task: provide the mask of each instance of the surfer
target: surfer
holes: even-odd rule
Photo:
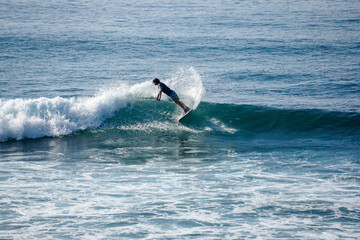
[[[183,109],[186,114],[190,109],[182,102],[180,100],[176,93],[168,87],[157,78],[153,79],[153,85],[158,85],[159,89],[159,91],[156,100],[159,101],[160,101],[162,92],[163,92],[167,95],[172,98],[173,101]]]

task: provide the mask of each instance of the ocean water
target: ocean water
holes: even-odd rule
[[[109,0],[77,1],[4,0],[0,5],[0,239],[360,239],[360,2],[351,0],[323,0],[153,1],[141,0],[134,2]],[[156,76],[175,90],[184,103],[197,109],[184,122],[178,123],[182,110],[164,95],[161,102],[154,101],[158,90],[150,81]]]

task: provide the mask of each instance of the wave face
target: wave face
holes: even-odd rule
[[[226,104],[201,102],[196,110],[190,115],[181,124],[176,121],[181,115],[181,111],[173,103],[167,102],[158,104],[153,101],[145,100],[135,102],[126,108],[120,110],[111,118],[105,121],[101,128],[108,129],[121,129],[129,132],[135,130],[138,132],[148,134],[149,132],[163,134],[167,132],[178,134],[185,132],[190,132],[200,134],[208,134],[222,136],[232,136],[241,139],[267,139],[286,140],[300,138],[311,138],[328,140],[339,139],[348,139],[352,141],[358,141],[360,138],[360,114],[347,112],[339,112],[309,109],[280,109],[261,106]]]
[[[262,134],[268,134],[283,138],[287,136],[299,137],[303,136],[326,137],[354,137],[358,138],[360,135],[360,113],[327,111],[311,109],[280,109],[261,106],[243,105],[209,103],[205,103],[200,105],[198,109],[195,113],[196,117],[189,123],[195,125],[200,126],[207,122],[218,126],[218,128],[231,133],[261,135]]]

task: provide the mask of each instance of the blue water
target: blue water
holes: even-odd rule
[[[133,3],[118,1],[16,1],[0,2],[0,239],[359,239],[360,233],[360,1],[303,0],[295,1],[137,1]],[[183,102],[197,109],[180,124],[181,109],[164,96],[160,102],[154,101],[158,90],[150,81],[156,76],[176,91]]]

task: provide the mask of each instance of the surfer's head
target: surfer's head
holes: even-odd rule
[[[152,80],[153,84],[158,85],[160,82],[161,81],[157,78],[155,78]]]

